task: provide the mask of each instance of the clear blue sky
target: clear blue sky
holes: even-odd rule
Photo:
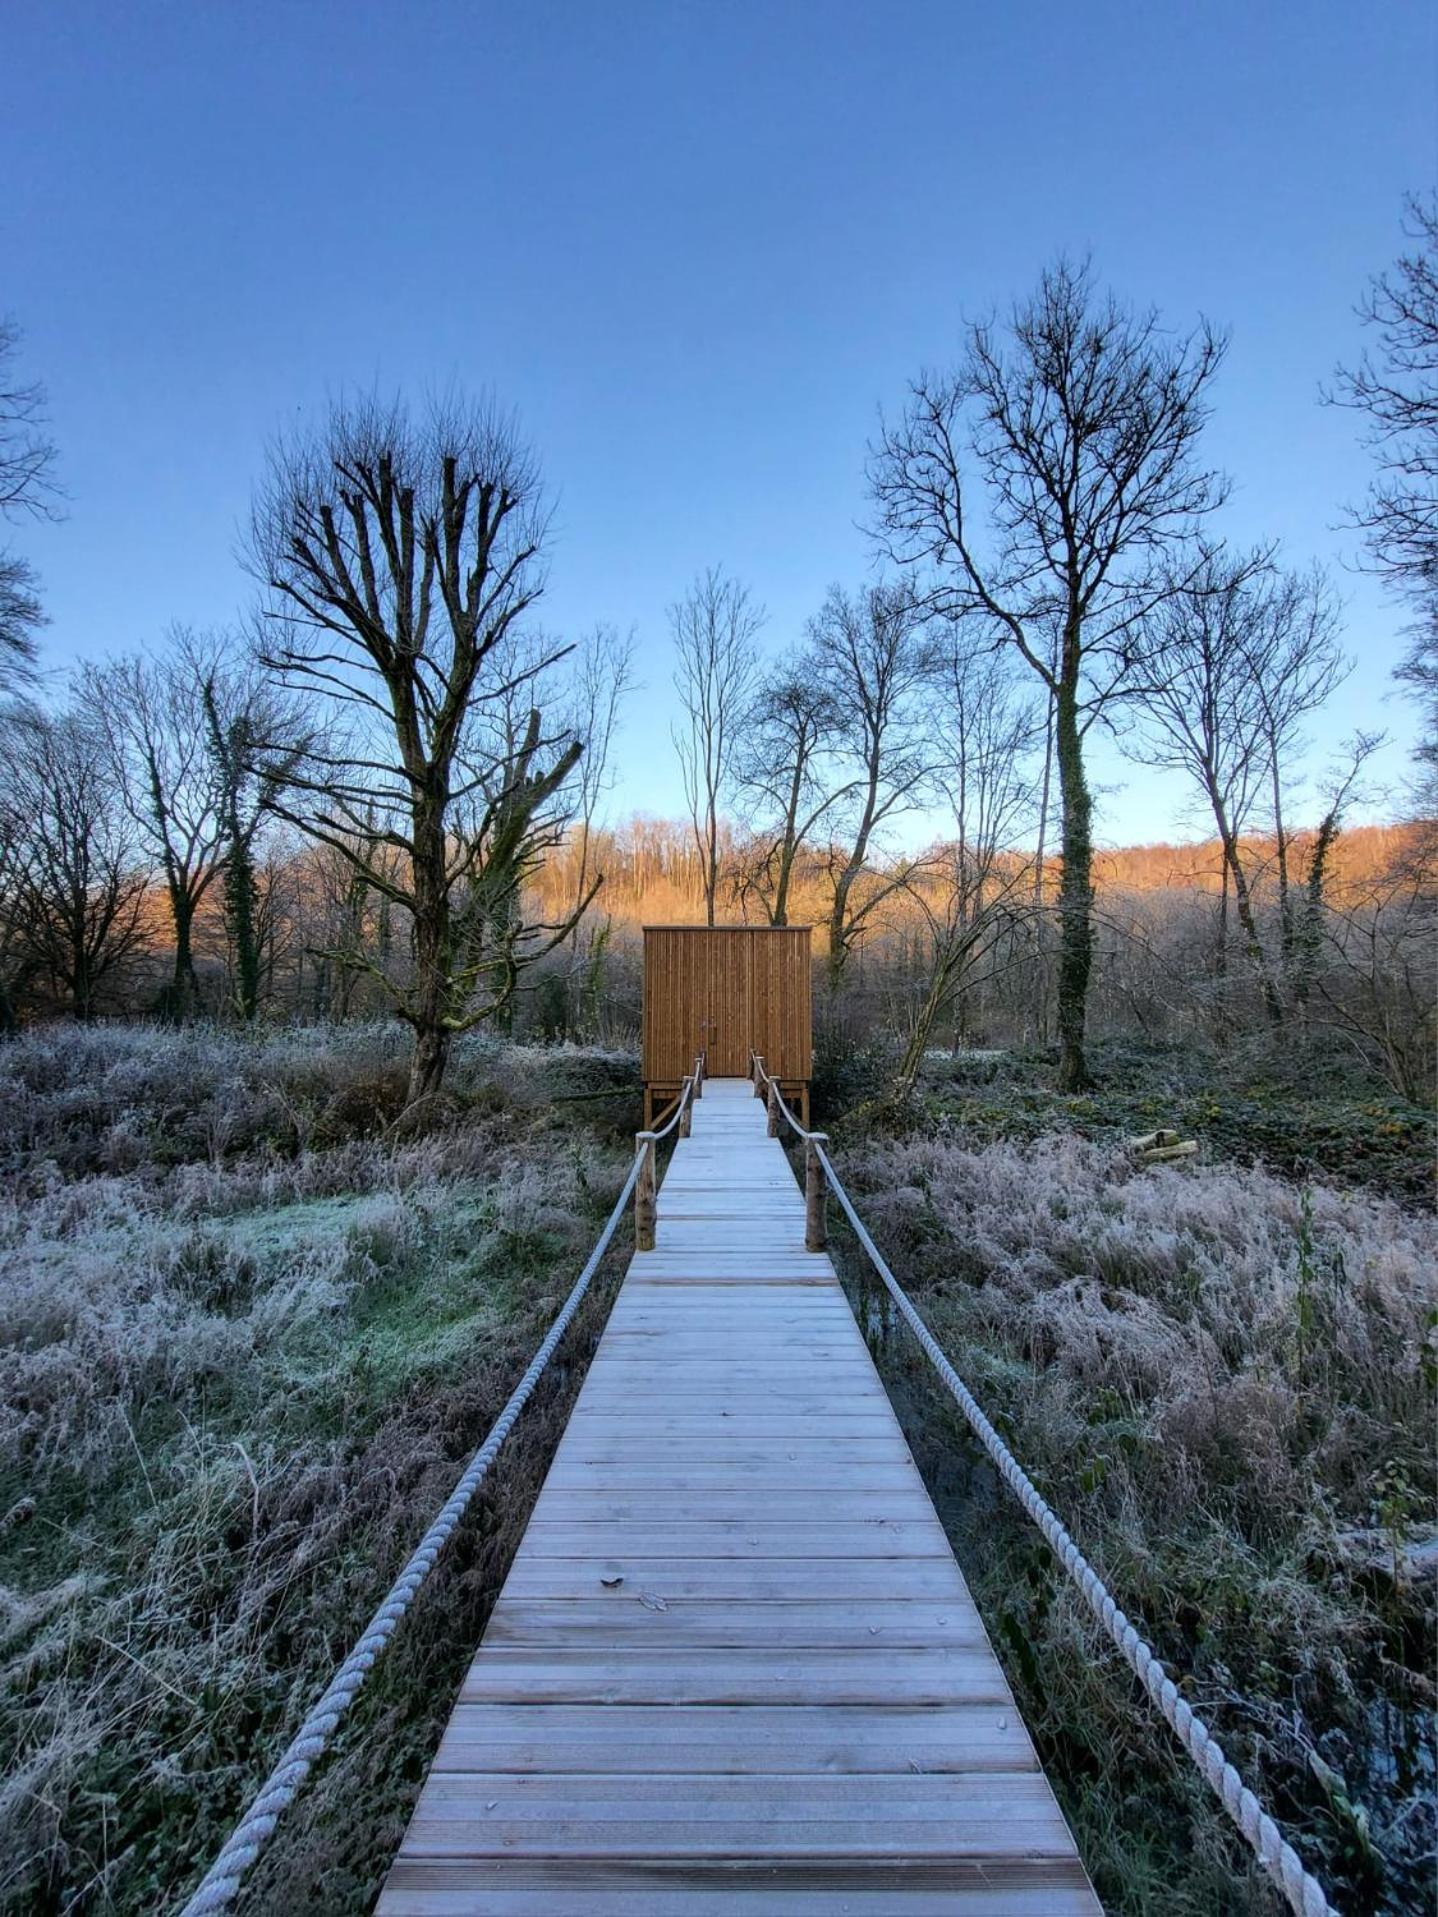
[[[897,406],[912,370],[951,358],[961,319],[1025,289],[1058,248],[1091,249],[1102,277],[1184,325],[1201,310],[1234,330],[1210,445],[1237,483],[1226,526],[1238,539],[1281,537],[1292,560],[1353,556],[1353,538],[1331,530],[1369,475],[1351,416],[1317,406],[1318,384],[1360,344],[1352,309],[1367,277],[1396,254],[1401,195],[1438,177],[1438,11],[1424,0],[1027,5],[531,0],[522,5],[315,0],[263,5],[6,0],[0,153],[0,305],[25,328],[24,369],[48,382],[71,508],[65,524],[19,535],[45,577],[48,663],[137,646],[177,619],[203,625],[233,618],[248,589],[232,555],[267,436],[349,385],[489,387],[517,409],[560,501],[545,624],[573,633],[599,617],[638,627],[644,682],[625,734],[619,808],[676,811],[665,609],[699,567],[722,562],[769,606],[771,645],[794,637],[830,582],[864,576],[862,457],[880,405]],[[1370,582],[1346,575],[1352,645],[1362,661],[1328,741],[1363,722],[1411,736],[1409,715],[1386,697],[1400,618]],[[1103,830],[1109,841],[1172,834],[1182,825],[1176,787],[1106,759]]]

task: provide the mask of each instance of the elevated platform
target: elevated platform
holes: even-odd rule
[[[692,1136],[677,1145],[661,1193],[656,1251],[636,1254],[377,1907],[380,1917],[730,1917],[909,1917],[950,1911],[995,1917],[1094,1917],[1100,1909],[828,1257],[804,1251],[804,1201],[746,1080],[710,1080],[694,1109]]]

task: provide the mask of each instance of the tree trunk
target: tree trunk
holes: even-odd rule
[[[409,1017],[415,1031],[415,1051],[411,1066],[407,1107],[440,1090],[448,1060],[451,1039],[446,1020],[450,979],[451,935],[449,890],[446,881],[446,848],[443,830],[444,805],[427,795],[414,805],[412,866],[415,990]]]
[[[1301,925],[1295,928],[1292,957],[1293,967],[1293,1000],[1301,1017],[1306,1017],[1311,988],[1316,971],[1322,935],[1325,883],[1328,861],[1338,830],[1338,814],[1331,808],[1321,821],[1311,858]]]
[[[259,999],[261,962],[256,923],[256,888],[250,846],[245,836],[237,831],[231,842],[225,875],[225,903],[234,958],[234,1003],[240,1017],[248,1023],[256,1017]]]
[[[1069,1093],[1085,1090],[1092,1084],[1085,1055],[1086,1003],[1092,964],[1092,803],[1084,772],[1075,669],[1060,680],[1055,699],[1055,742],[1060,784],[1062,820],[1058,1018],[1061,1053],[1058,1088]]]
[[[1035,907],[1041,909],[1043,904],[1046,833],[1050,805],[1054,736],[1054,700],[1049,692],[1046,703],[1044,758],[1039,807],[1033,895]]]
[[[451,1040],[449,1032],[441,1025],[416,1026],[416,1035],[407,1093],[406,1108],[411,1109],[441,1089],[447,1066]]]
[[[199,988],[193,960],[192,940],[194,905],[182,888],[173,887],[170,896],[175,943],[175,950],[172,983],[172,1016],[179,1022],[184,1022],[193,1016],[198,1006]]]
[[[1233,878],[1235,906],[1244,935],[1249,957],[1257,974],[1267,1016],[1273,1025],[1280,1026],[1283,1021],[1283,1007],[1271,975],[1254,914],[1251,893],[1241,861],[1236,837],[1228,833],[1225,842],[1225,851]]]
[[[1280,916],[1281,959],[1284,972],[1288,971],[1294,956],[1294,926],[1290,888],[1288,842],[1283,813],[1281,780],[1275,753],[1271,769]]]
[[[916,1083],[934,1023],[942,1007],[948,984],[948,966],[941,957],[937,962],[924,998],[915,1015],[896,1077],[896,1090],[903,1094],[909,1093]]]

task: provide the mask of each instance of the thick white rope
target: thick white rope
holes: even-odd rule
[[[639,1152],[595,1246],[556,1319],[485,1440],[361,1636],[220,1851],[207,1874],[184,1907],[181,1917],[201,1917],[229,1910],[243,1878],[318,1759],[476,1493],[581,1304],[636,1184],[642,1156]]]
[[[817,1153],[831,1187],[854,1232],[895,1303],[998,1470],[1036,1524],[1182,1744],[1298,1917],[1337,1917],[1322,1888],[1227,1758],[1215,1737],[1182,1696],[1162,1665],[1002,1440],[946,1356],[891,1271],[859,1217],[822,1146],[784,1109],[795,1130]]]

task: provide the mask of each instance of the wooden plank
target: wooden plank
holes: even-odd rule
[[[933,1645],[970,1649],[987,1648],[983,1631],[967,1606],[892,1596],[899,1584],[892,1574],[878,1594],[863,1594],[831,1572],[829,1583],[838,1585],[841,1596],[823,1595],[821,1580],[812,1580],[810,1594],[800,1598],[787,1592],[768,1603],[746,1596],[743,1604],[704,1585],[697,1596],[679,1594],[643,1570],[612,1593],[594,1584],[582,1595],[508,1594],[486,1627],[485,1643],[545,1648],[560,1640],[580,1647],[596,1642],[617,1648],[687,1645],[706,1648],[867,1648],[879,1642],[887,1647],[921,1648]]]
[[[997,1712],[987,1705],[904,1711],[885,1708],[735,1707],[688,1710],[676,1716],[671,1707],[567,1706],[560,1729],[550,1708],[531,1705],[460,1705],[453,1715],[435,1761],[435,1769],[540,1772],[747,1773],[754,1774],[907,1772],[1036,1769],[1037,1760],[1018,1714]]]
[[[802,1251],[803,1211],[791,1174],[746,1083],[710,1082],[660,1195],[657,1250],[634,1258],[378,1905],[379,1917],[685,1916],[820,1917],[967,1911],[987,1917],[1095,1917],[1097,1904],[935,1512],[828,1259]],[[747,989],[740,974],[712,981],[714,1016],[733,1019]],[[770,988],[779,962],[766,956],[748,976]],[[675,974],[695,986],[695,945]]]
[[[543,1917],[779,1917],[987,1917],[1091,1917],[1097,1908],[1076,1858],[972,1859],[847,1862],[831,1866],[821,1859],[797,1865],[772,1859],[707,1861],[699,1866],[673,1859],[415,1859],[401,1855],[379,1906],[384,1917]]]

